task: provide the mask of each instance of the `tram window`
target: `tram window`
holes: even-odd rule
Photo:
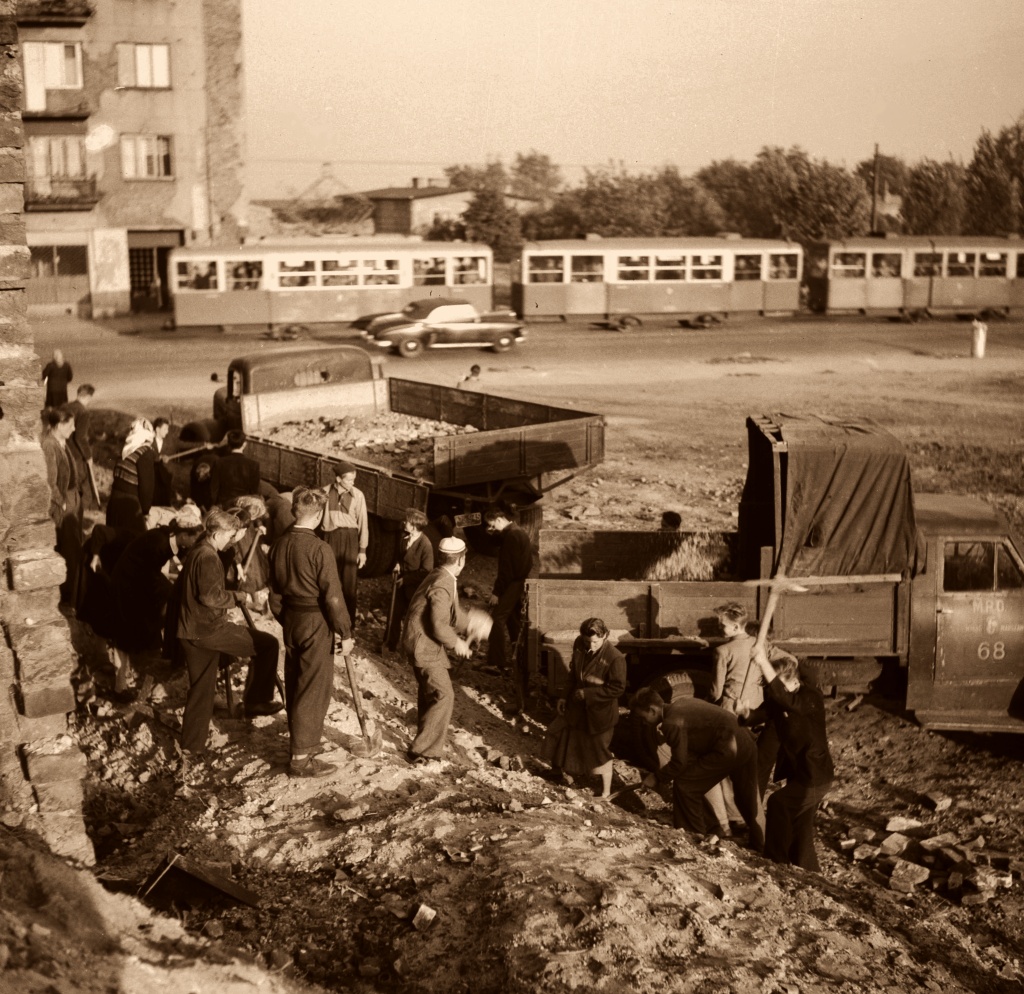
[[[528,258],[528,274],[530,283],[562,283],[564,272],[564,258],[560,255],[535,255]]]
[[[975,275],[976,253],[952,252],[948,253],[947,268],[947,276],[952,277],[972,277]]]
[[[695,255],[690,258],[691,268],[691,280],[722,280],[723,271],[721,255]]]
[[[902,273],[902,256],[898,253],[874,253],[871,258],[872,264],[872,276],[878,278],[899,278]]]
[[[734,268],[734,277],[736,281],[756,281],[762,279],[762,257],[758,255],[744,255],[735,255]]]
[[[944,572],[943,589],[947,592],[982,591],[992,591],[995,573],[995,544],[990,542],[966,541],[968,542],[946,542],[944,553]]]
[[[571,283],[582,283],[603,282],[604,256],[582,255],[572,255],[571,260]]]
[[[487,282],[487,262],[484,256],[469,256],[467,257],[455,257],[454,264],[453,283],[458,284],[478,284]]]
[[[684,255],[669,256],[659,255],[654,258],[654,276],[656,281],[680,281],[686,279],[686,261]]]
[[[855,278],[864,278],[866,274],[866,253],[836,253],[833,257],[831,269],[832,279]]]
[[[219,289],[218,282],[217,265],[215,261],[205,261],[187,262],[179,261],[177,265],[176,284],[178,290],[215,290]]]
[[[446,277],[446,261],[444,257],[427,257],[423,258],[413,258],[413,285],[444,285]]]
[[[263,261],[255,260],[253,261],[243,261],[231,263],[228,284],[230,290],[259,290],[263,272]]]
[[[353,259],[324,259],[321,264],[322,274],[322,286],[349,286],[356,285],[358,281],[358,262]]]
[[[650,279],[650,256],[618,256],[617,261],[617,281],[646,281]]]
[[[278,273],[279,286],[287,288],[316,286],[315,263],[312,259],[296,263],[288,263],[283,260],[279,262]]]
[[[799,256],[795,253],[782,253],[780,254],[771,254],[769,260],[769,278],[773,280],[794,280],[798,278]]]
[[[941,253],[915,253],[914,258],[914,268],[913,275],[916,277],[940,277],[942,270],[942,257]]]
[[[1024,252],[1018,252],[1016,266],[1016,277],[1020,279],[1024,278]]]
[[[363,264],[364,272],[363,285],[398,285],[400,281],[399,266],[399,259],[376,259],[364,260]]]
[[[1019,589],[1024,587],[1024,577],[1008,548],[1004,545],[997,548],[997,589],[1001,590],[1012,589]]]
[[[1005,278],[1007,274],[1007,253],[988,252],[982,254],[980,259],[979,276],[984,277],[994,277]]]

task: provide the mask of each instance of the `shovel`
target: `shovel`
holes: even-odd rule
[[[363,711],[362,700],[358,685],[354,663],[350,654],[346,654],[344,658],[353,699],[363,741],[353,741],[349,747],[349,751],[358,758],[369,758],[377,754],[382,746],[382,733],[372,720],[368,722]]]
[[[609,795],[608,802],[613,803],[632,813],[638,813],[646,810],[646,806],[641,798],[637,796],[639,791],[647,786],[643,781],[620,789]]]
[[[384,634],[381,646],[381,654],[387,648],[391,638],[392,630],[392,626],[395,622],[395,612],[397,597],[397,593],[400,582],[400,573],[394,572],[392,576],[392,580],[389,609],[387,614],[387,618],[384,630]]]

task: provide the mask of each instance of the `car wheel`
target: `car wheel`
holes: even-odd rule
[[[497,337],[492,343],[492,349],[496,352],[502,352],[507,351],[515,345],[515,337],[509,334],[504,334]]]
[[[399,343],[399,351],[402,356],[407,357],[412,357],[417,355],[422,351],[423,345],[418,339],[412,338],[408,338]]]

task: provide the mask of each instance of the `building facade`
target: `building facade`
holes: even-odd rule
[[[23,113],[26,147],[25,205],[32,270],[28,291],[30,313],[66,313],[101,317],[169,307],[168,254],[176,245],[237,244],[245,232],[242,27],[241,0],[19,0],[17,15],[24,84]]]

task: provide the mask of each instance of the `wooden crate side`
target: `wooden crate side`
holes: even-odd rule
[[[774,638],[795,653],[850,655],[883,655],[898,652],[898,630],[897,619],[899,584],[895,583],[811,587],[807,592],[786,593],[780,599],[775,617]]]

